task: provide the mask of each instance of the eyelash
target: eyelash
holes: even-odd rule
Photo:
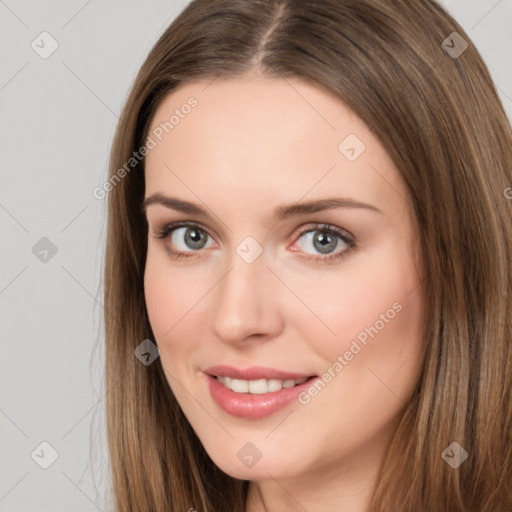
[[[296,238],[298,239],[303,235],[309,232],[316,231],[332,234],[340,238],[348,246],[344,251],[324,256],[316,257],[312,255],[305,259],[327,264],[333,260],[337,260],[351,252],[356,248],[355,238],[350,238],[339,228],[335,226],[327,224],[315,224],[314,223],[306,226],[297,233]],[[206,233],[209,237],[208,231],[196,223],[182,221],[165,225],[161,228],[157,228],[154,236],[159,240],[164,240],[175,230],[181,227],[190,227],[197,228]],[[201,251],[178,251],[166,245],[166,249],[170,256],[177,259],[184,258],[193,257],[194,253]]]

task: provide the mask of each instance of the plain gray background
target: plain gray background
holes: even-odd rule
[[[69,0],[65,2],[52,1],[0,0],[1,67],[0,72],[1,146],[0,218],[2,251],[0,273],[1,348],[0,357],[0,512],[107,511],[104,495],[107,483],[104,412],[102,292],[101,285],[106,203],[93,197],[92,190],[106,180],[109,148],[123,102],[139,68],[153,44],[187,2],[160,1]],[[512,0],[446,0],[442,2],[465,29],[487,63],[509,116],[512,120]],[[59,46],[49,58],[43,58],[30,46],[39,44],[38,52],[51,50],[51,38],[39,35],[46,30]]]

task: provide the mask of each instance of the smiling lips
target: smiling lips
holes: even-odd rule
[[[290,403],[305,389],[316,376],[312,375],[293,373],[270,368],[256,367],[241,369],[223,365],[208,368],[204,372],[208,377],[209,390],[213,399],[224,411],[233,416],[249,419],[258,419],[266,417],[276,412]]]

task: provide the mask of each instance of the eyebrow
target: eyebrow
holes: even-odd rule
[[[279,206],[274,210],[273,219],[276,221],[281,221],[294,216],[315,213],[321,211],[337,208],[356,208],[365,209],[383,214],[381,210],[374,206],[369,204],[345,198],[326,198],[324,199]],[[177,198],[165,196],[159,193],[155,193],[145,199],[140,210],[145,214],[149,206],[158,204],[163,206],[183,213],[201,216],[205,218],[209,217],[207,211],[197,204],[182,200]]]

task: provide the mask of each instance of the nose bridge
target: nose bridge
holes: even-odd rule
[[[262,247],[253,239],[249,236],[233,250],[227,261],[227,270],[216,288],[213,305],[210,318],[211,328],[217,336],[225,341],[234,342],[244,339],[252,334],[268,334],[275,329],[278,311],[275,303],[276,283],[272,283],[272,273],[267,269]]]

